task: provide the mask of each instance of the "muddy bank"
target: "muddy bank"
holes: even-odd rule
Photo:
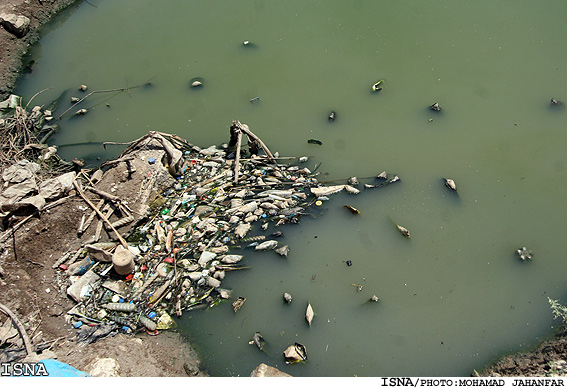
[[[40,212],[34,211],[30,213],[22,208],[12,213],[8,220],[3,209],[4,222],[9,222],[9,227],[0,234],[1,247],[0,262],[0,303],[8,307],[21,320],[36,351],[46,358],[55,358],[80,370],[91,372],[96,359],[109,358],[115,360],[120,369],[116,373],[121,376],[203,376],[196,353],[180,336],[172,331],[153,336],[140,332],[130,335],[125,335],[114,332],[109,336],[92,343],[81,343],[78,339],[78,332],[65,314],[75,305],[66,292],[66,286],[60,277],[61,271],[54,267],[55,261],[66,253],[81,248],[99,229],[102,241],[113,240],[112,231],[98,228],[97,221],[81,235],[77,236],[77,228],[85,214],[90,212],[88,206],[75,190],[71,189],[57,195],[60,199],[46,197],[47,201]],[[97,187],[106,192],[115,192],[138,215],[146,214],[150,202],[163,188],[175,181],[163,166],[152,171],[152,183],[148,184],[146,178],[152,165],[139,161],[136,172],[128,180],[126,163],[118,163],[106,170]],[[1,337],[3,341],[13,344],[12,349],[18,347],[18,337],[4,332]],[[9,319],[0,313],[0,326],[9,325]],[[0,352],[0,357],[9,357],[16,354],[11,351]],[[30,180],[40,182],[46,182],[41,176],[34,176]],[[152,149],[152,154],[159,155],[160,150]],[[123,234],[129,227],[118,228]],[[120,190],[116,192],[116,185],[120,185]],[[65,174],[77,174],[73,171]]]
[[[39,38],[39,32],[43,26],[47,23],[57,14],[68,7],[76,3],[78,4],[80,0],[49,0],[37,1],[15,0],[0,0],[0,15],[14,15],[18,17],[22,17],[19,22],[23,29],[21,32],[10,30],[9,26],[4,26],[6,21],[0,29],[0,100],[5,99],[13,90],[22,66],[22,58],[27,52],[31,44],[35,43]]]

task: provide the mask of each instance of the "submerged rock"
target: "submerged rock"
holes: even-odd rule
[[[292,377],[292,376],[275,368],[262,363],[252,371],[250,377]]]

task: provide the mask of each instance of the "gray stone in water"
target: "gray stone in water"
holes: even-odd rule
[[[275,368],[262,363],[252,371],[250,377],[292,377],[292,376]]]

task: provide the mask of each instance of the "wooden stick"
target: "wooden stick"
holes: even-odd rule
[[[242,140],[242,133],[239,127],[237,134],[237,145],[235,161],[234,172],[234,181],[237,185],[239,177],[240,161],[241,144]]]
[[[112,194],[110,194],[96,188],[90,186],[86,188],[88,189],[88,190],[96,194],[113,202],[120,202],[120,198],[119,197]]]
[[[89,216],[84,224],[82,229],[80,231],[79,229],[79,234],[81,234],[88,229],[88,228],[94,219],[97,213],[93,210]],[[98,204],[97,207],[100,210],[104,203],[104,199],[101,199]]]
[[[94,239],[97,241],[100,239],[104,222],[101,217],[98,222],[96,227]],[[111,214],[108,214],[109,209],[111,209],[110,204],[107,204],[102,208],[101,212],[102,214],[107,213],[106,217],[107,217]]]
[[[141,86],[140,84],[139,86],[135,86],[130,88],[121,88],[104,90],[100,90],[92,91],[82,98],[75,103],[65,111],[56,119],[56,121],[61,119],[64,115],[83,101],[89,97],[94,94],[101,93],[116,92],[120,92],[127,91],[130,89],[136,88]]]
[[[112,225],[110,221],[108,219],[84,194],[84,193],[80,187],[76,180],[73,181],[73,182],[76,189],[79,194],[89,205],[90,206],[95,210],[100,218],[102,218],[105,223],[107,223],[114,232],[117,235],[118,239],[123,246],[124,248],[128,249],[128,245],[126,241],[124,239]]]

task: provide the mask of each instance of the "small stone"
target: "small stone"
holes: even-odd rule
[[[27,16],[13,14],[1,13],[0,16],[0,23],[4,28],[5,30],[19,38],[21,38],[27,34],[29,30],[30,24],[30,20]]]

